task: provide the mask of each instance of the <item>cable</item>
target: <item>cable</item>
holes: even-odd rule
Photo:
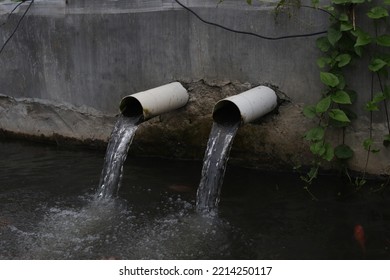
[[[328,33],[326,32],[328,31],[323,31],[311,33],[304,34],[288,35],[276,37],[271,37],[258,34],[251,32],[237,30],[226,27],[217,23],[214,23],[206,20],[201,17],[195,12],[191,9],[183,4],[177,0],[175,0],[176,3],[199,19],[201,21],[206,24],[218,27],[225,30],[236,33],[241,34],[253,36],[263,39],[268,40],[279,40],[295,38],[310,37]]]
[[[6,19],[0,26],[1,27],[6,24],[9,19],[9,18],[18,7],[25,2],[27,1],[25,0],[22,1],[15,6],[9,14],[8,14]]]
[[[34,0],[31,0],[30,4],[28,6],[23,14],[19,20],[15,28],[11,34],[8,38],[4,43],[0,50],[0,56],[1,54],[8,43],[14,35],[18,29],[22,21],[28,12],[34,2]],[[22,3],[25,2],[24,0]]]
[[[317,7],[309,6],[305,5],[301,5],[298,7],[303,8],[313,9],[319,11],[320,11],[327,14],[332,17],[335,17],[335,15],[334,15],[330,12],[325,9]]]

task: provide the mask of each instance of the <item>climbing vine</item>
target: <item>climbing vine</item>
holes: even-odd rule
[[[303,136],[310,144],[310,150],[314,157],[312,167],[302,178],[307,184],[306,189],[310,192],[308,187],[317,176],[320,167],[324,161],[332,161],[337,160],[347,176],[353,182],[348,172],[347,161],[353,157],[355,152],[345,141],[346,130],[354,122],[358,121],[358,117],[354,110],[357,97],[368,100],[364,109],[369,112],[370,120],[368,130],[368,137],[363,141],[362,146],[367,152],[365,166],[362,176],[355,179],[354,183],[359,189],[366,183],[366,172],[370,156],[380,151],[381,147],[374,145],[373,134],[373,114],[382,108],[385,112],[387,128],[387,134],[383,135],[383,146],[387,148],[390,144],[390,127],[388,101],[390,97],[390,86],[385,82],[388,78],[388,71],[390,64],[390,45],[389,22],[388,24],[390,0],[332,0],[326,5],[321,6],[319,0],[312,0],[312,6],[302,6],[300,0],[280,0],[275,6],[275,14],[288,10],[292,7],[303,8],[313,8],[329,14],[330,22],[326,35],[317,39],[316,44],[321,52],[320,57],[316,60],[319,68],[319,77],[325,88],[321,99],[315,104],[305,106],[303,112],[306,117],[316,121],[316,125],[308,130]],[[356,66],[361,63],[366,63],[366,72],[359,73],[359,75],[370,75],[371,89],[367,94],[360,92],[358,97],[357,91],[352,88],[346,74],[351,74]],[[331,130],[341,130],[343,136],[341,143],[335,144],[327,140],[327,133]],[[248,4],[252,5],[252,0],[246,0]],[[375,88],[379,88],[379,92],[375,92]]]
[[[330,25],[326,35],[317,39],[316,43],[322,54],[317,61],[320,72],[320,79],[326,88],[322,98],[317,104],[305,106],[303,113],[306,117],[317,120],[317,125],[306,132],[304,138],[310,142],[310,150],[315,158],[312,169],[301,179],[310,184],[316,176],[322,161],[330,161],[336,158],[348,176],[348,172],[346,162],[353,157],[354,151],[345,141],[345,130],[352,122],[357,120],[357,116],[352,109],[357,97],[356,91],[350,87],[346,74],[355,67],[358,61],[363,62],[368,61],[366,74],[371,76],[371,90],[367,95],[368,102],[364,105],[370,116],[369,134],[362,144],[367,153],[365,168],[362,176],[354,182],[359,189],[366,182],[365,177],[370,154],[379,152],[380,148],[375,146],[372,133],[373,129],[373,113],[380,110],[380,103],[382,103],[386,116],[388,134],[383,136],[383,146],[388,147],[390,143],[390,130],[388,106],[387,102],[390,97],[390,88],[385,82],[388,76],[388,68],[390,64],[390,55],[388,51],[390,46],[390,35],[386,33],[387,29],[388,7],[390,0],[372,2],[367,0],[332,0],[330,5],[322,8],[327,10],[330,14]],[[326,134],[329,128],[342,130],[343,135],[342,142],[335,146],[326,140]],[[360,11],[364,10],[366,19],[357,18],[357,10],[360,10],[359,15],[364,14]],[[374,88],[375,81],[379,84],[380,91],[375,93]],[[372,23],[368,25],[359,24],[368,21]],[[313,3],[316,7],[318,2]]]

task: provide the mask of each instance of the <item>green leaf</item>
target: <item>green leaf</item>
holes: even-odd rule
[[[339,16],[339,21],[345,22],[349,21],[349,18],[347,14],[345,13],[341,13]]]
[[[381,150],[373,147],[374,142],[372,138],[367,138],[369,139],[364,140],[363,145],[364,149],[373,153],[377,153]]]
[[[373,139],[371,138],[367,138],[369,139],[365,139],[363,143],[363,146],[365,150],[369,151],[370,149],[373,144]]]
[[[389,16],[388,11],[384,8],[379,6],[377,7],[373,7],[367,14],[369,18],[374,19],[379,19],[384,18]]]
[[[365,108],[366,110],[371,112],[374,111],[379,111],[379,107],[378,107],[377,103],[373,102],[374,101],[370,101],[366,103]]]
[[[324,128],[320,127],[316,127],[311,129],[305,134],[305,139],[309,141],[319,141],[323,139],[325,134],[325,132]]]
[[[376,72],[377,72],[385,66],[387,65],[387,62],[379,58],[375,58],[370,64],[369,66],[368,66],[371,71]]]
[[[340,31],[345,32],[343,31],[348,31],[352,29],[353,29],[353,25],[351,23],[347,22],[341,22],[340,27]]]
[[[368,45],[369,44],[371,43],[371,38],[368,34],[368,36],[362,36],[357,38],[355,45],[355,47]]]
[[[346,92],[341,90],[332,94],[331,97],[332,101],[339,104],[352,104],[349,94]]]
[[[331,116],[331,118],[341,122],[350,122],[349,118],[347,116],[343,110],[339,109],[333,109],[328,112],[330,118]]]
[[[347,145],[346,144],[342,144],[338,146],[334,149],[334,153],[336,157],[336,158],[340,159],[345,160],[352,158],[354,154],[353,150]]]
[[[327,11],[332,12],[336,9],[335,8],[333,5],[326,5],[322,6],[323,9]]]
[[[338,74],[337,77],[339,80],[339,84],[337,86],[338,89],[343,90],[345,88],[346,84],[344,76],[342,74]]]
[[[342,128],[350,126],[350,123],[348,122],[343,122],[335,120],[331,118],[329,118],[328,122],[329,126],[337,128]]]
[[[328,38],[326,37],[321,37],[316,40],[316,45],[322,52],[326,52],[330,49],[331,45],[329,42]]]
[[[354,47],[355,53],[360,57],[362,57],[363,53],[363,47],[361,46],[356,46],[358,47]]]
[[[324,68],[325,66],[330,64],[332,60],[330,57],[321,57],[317,59],[317,64],[320,68]]]
[[[333,147],[329,144],[327,142],[324,146],[325,150],[325,152],[322,156],[322,158],[328,161],[331,161],[334,157],[334,151]]]
[[[390,47],[390,35],[385,34],[385,35],[378,36],[376,40],[377,44],[381,46]]]
[[[357,38],[356,42],[354,46],[355,47],[364,46],[371,43],[372,39],[370,35],[369,34],[365,32],[360,29],[358,29],[352,32]]]
[[[386,148],[387,147],[390,145],[390,134],[388,134],[384,136],[383,144]]]
[[[342,37],[342,33],[338,30],[334,28],[330,27],[327,34],[328,40],[330,43],[330,44],[334,46],[340,39]]]
[[[373,97],[373,98],[370,102],[374,103],[372,104],[377,104],[385,100],[386,100],[386,96],[385,95],[383,92],[378,92],[380,93],[376,93]]]
[[[329,72],[320,72],[320,78],[322,82],[326,85],[331,87],[335,87],[339,84],[339,80],[337,76]]]
[[[252,0],[246,0],[247,4],[252,5]]]
[[[315,155],[321,156],[325,154],[326,150],[326,149],[323,144],[321,140],[320,142],[317,142],[311,145],[310,148],[311,152]]]
[[[384,93],[382,92],[378,92],[380,93],[375,94],[372,101],[376,103],[382,102],[382,101],[386,100],[386,97]]]
[[[312,119],[315,117],[316,117],[316,107],[312,105],[307,105],[309,106],[305,106],[303,110],[303,113],[307,118]]]
[[[338,67],[340,67],[340,68],[349,64],[351,60],[351,56],[348,54],[340,54],[340,55],[336,57],[336,61],[338,62]]]
[[[332,97],[328,96],[319,101],[316,106],[316,112],[319,114],[326,112],[329,108],[331,103],[331,98]]]
[[[383,3],[386,5],[390,5],[390,0],[383,0]]]

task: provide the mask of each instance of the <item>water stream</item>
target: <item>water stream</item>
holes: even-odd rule
[[[110,198],[115,195],[116,195],[120,187],[123,169],[123,165],[125,161],[131,144],[141,119],[141,116],[131,117],[127,117],[122,115],[118,118],[111,135],[107,149],[98,189],[97,194],[98,198]]]
[[[214,121],[210,134],[204,158],[199,187],[197,193],[197,198],[196,207],[198,212],[214,212],[217,208],[220,198],[220,194],[226,167],[233,141],[240,124],[239,122],[222,124],[215,122]]]

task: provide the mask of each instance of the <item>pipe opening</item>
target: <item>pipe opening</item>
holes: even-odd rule
[[[143,108],[139,100],[131,96],[127,96],[127,97],[123,99],[120,105],[120,110],[123,115],[127,117],[130,117],[143,116]]]
[[[228,100],[222,100],[217,103],[214,108],[213,115],[213,120],[216,122],[220,124],[224,124],[237,123],[242,121],[241,113],[237,105],[232,102]]]

